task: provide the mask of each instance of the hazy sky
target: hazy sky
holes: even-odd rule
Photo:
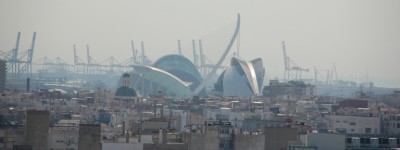
[[[65,1],[49,0],[0,0],[0,51],[8,51],[14,48],[17,32],[22,31],[20,50],[25,50],[29,48],[33,31],[37,32],[36,46],[33,60],[38,61],[45,56],[53,59],[58,56],[69,63],[73,64],[73,54],[72,45],[76,44],[78,48],[78,55],[86,61],[86,54],[85,45],[90,44],[92,56],[96,61],[101,61],[113,56],[122,62],[132,56],[130,41],[134,40],[138,48],[141,40],[145,42],[146,53],[153,62],[158,58],[164,55],[177,52],[176,40],[181,39],[183,43],[190,43],[193,38],[197,39],[227,25],[235,22],[237,13],[241,14],[240,54],[242,58],[249,60],[262,57],[267,74],[266,80],[277,77],[282,78],[283,68],[283,61],[281,41],[285,40],[288,55],[301,67],[313,70],[314,66],[323,69],[330,69],[335,61],[340,79],[350,79],[358,81],[372,80],[378,85],[400,87],[400,0],[333,0],[329,1],[321,0],[308,0],[298,1],[278,0],[274,1],[260,0],[194,0],[128,0],[124,1],[96,0],[69,0]],[[218,51],[207,51],[207,55],[216,62],[216,58],[222,54],[223,50]],[[184,49],[184,55],[192,59],[191,49]],[[302,76],[311,78],[314,72],[310,71]]]

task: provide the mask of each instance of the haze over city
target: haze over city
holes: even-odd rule
[[[317,0],[299,1],[253,0],[203,0],[199,1],[181,0],[120,0],[116,1],[100,0],[75,0],[65,1],[43,0],[2,0],[0,4],[0,149],[9,150],[300,150],[357,150],[372,149],[377,150],[400,149],[400,52],[400,0],[346,0],[324,1]]]
[[[317,68],[330,69],[335,62],[340,79],[362,82],[371,81],[377,86],[400,87],[399,51],[400,47],[400,8],[400,1],[392,0],[383,1],[363,0],[347,1],[343,0],[333,1],[243,1],[214,1],[210,0],[200,1],[171,0],[167,1],[99,1],[95,0],[79,1],[53,1],[49,0],[27,1],[20,0],[16,1],[0,1],[0,51],[8,51],[15,47],[16,32],[21,32],[21,49],[25,50],[29,48],[33,32],[38,32],[34,57],[34,62],[46,56],[50,58],[60,57],[69,63],[73,64],[73,56],[72,45],[76,44],[78,48],[78,55],[85,56],[85,49],[86,43],[90,45],[93,58],[100,61],[112,56],[120,60],[125,60],[131,56],[131,39],[139,48],[140,40],[145,42],[146,55],[153,61],[164,55],[177,52],[177,42],[179,38],[183,43],[190,44],[192,39],[199,39],[223,27],[235,22],[238,12],[241,16],[240,43],[240,57],[249,60],[259,57],[263,58],[266,71],[266,80],[276,78],[283,78],[283,61],[281,41],[285,41],[288,54],[299,66],[312,70],[315,65]],[[225,49],[209,51],[205,48],[206,55],[215,63]],[[192,49],[183,49],[183,54],[192,61]],[[313,78],[313,72],[304,73],[304,78]],[[234,28],[225,34],[228,38],[232,33]]]

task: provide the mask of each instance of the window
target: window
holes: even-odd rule
[[[223,128],[219,130],[219,133],[222,134],[229,134],[229,128]]]
[[[356,122],[350,122],[351,127],[352,126],[355,126],[356,124]]]
[[[365,133],[371,133],[371,130],[373,129],[369,128],[365,128]]]
[[[224,146],[225,144],[221,142],[219,144],[219,148],[224,148]]]
[[[346,143],[352,144],[350,143],[352,143],[352,139],[350,138],[346,138]]]
[[[231,147],[230,144],[231,144],[230,141],[231,140],[221,139],[219,144],[219,148],[226,149]]]
[[[400,128],[400,123],[397,123],[397,128]]]

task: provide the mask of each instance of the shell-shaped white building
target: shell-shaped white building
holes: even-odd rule
[[[224,96],[237,96],[242,97],[259,96],[261,91],[263,81],[265,73],[265,71],[261,57],[248,62],[235,57],[231,59],[231,60],[230,66],[221,74],[215,86],[215,90],[220,93]]]

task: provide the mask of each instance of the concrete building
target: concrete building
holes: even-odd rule
[[[1,140],[0,141],[0,149],[8,150],[12,150],[15,146],[21,145],[25,145],[26,144],[25,140],[25,133],[23,128],[15,128],[17,129],[9,128],[0,128],[0,139],[3,139]]]
[[[379,150],[396,149],[400,148],[400,134],[345,134],[345,146],[347,150],[369,149]]]
[[[345,135],[340,134],[336,134],[318,133],[307,134],[307,141],[305,144],[309,146],[314,146],[321,150],[344,150],[345,148]]]
[[[81,150],[101,150],[101,141],[100,143],[101,135],[101,125],[99,124],[80,124],[79,127],[79,138],[78,149]]]
[[[79,129],[79,121],[77,120],[60,120],[57,124],[49,129],[49,135],[48,148],[56,150],[57,149],[72,149],[76,150],[78,149]]]
[[[265,146],[264,150],[277,150],[286,149],[288,146],[288,142],[291,141],[297,141],[298,134],[298,130],[297,128],[279,127],[266,127],[264,128],[265,140]]]
[[[333,130],[337,132],[348,133],[371,134],[376,134],[380,133],[380,118],[376,116],[357,116],[337,115],[330,115],[326,116],[327,120],[327,125],[328,129]]]
[[[269,85],[264,87],[263,91],[263,95],[266,96],[279,98],[284,99],[288,98],[286,97],[288,96],[298,98],[309,99],[314,96],[316,95],[316,87],[313,85],[307,84],[302,81],[290,81],[286,83],[287,82],[280,82],[277,80],[270,80],[270,81]]]
[[[236,150],[264,150],[265,146],[265,135],[263,134],[257,134],[259,135],[251,134],[253,135],[247,134],[237,134],[235,135],[234,148]]]
[[[384,120],[384,125],[385,133],[392,134],[400,134],[400,114],[389,114],[391,115],[387,115]]]
[[[33,150],[47,150],[48,142],[49,119],[50,114],[49,111],[35,110],[29,110],[25,113],[27,113],[25,128],[25,132],[26,144],[32,146]]]
[[[339,106],[339,107],[346,108],[368,108],[368,101],[366,100],[349,99],[348,99],[346,100],[345,100],[338,102]]]
[[[233,150],[234,136],[234,130],[232,126],[228,122],[224,123],[218,123],[216,124],[212,122],[206,122],[205,126],[202,127],[197,130],[192,130],[189,134],[189,136],[187,140],[186,138],[187,144],[188,142],[190,146],[190,150],[218,150],[222,149],[227,150]]]

